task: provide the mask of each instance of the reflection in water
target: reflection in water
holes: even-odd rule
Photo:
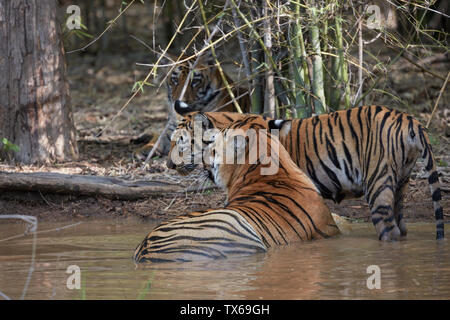
[[[299,243],[294,245],[271,249],[268,253],[222,260],[182,263],[136,265],[132,259],[133,250],[154,225],[139,223],[92,220],[65,230],[38,234],[35,268],[25,298],[32,299],[263,299],[393,299],[450,298],[450,250],[447,240],[439,242],[434,241],[434,224],[409,224],[409,234],[407,240],[391,243],[378,242],[372,224],[355,224],[351,233],[330,239]],[[29,236],[1,242],[1,239],[23,232],[23,224],[2,222],[0,226],[0,292],[14,299],[20,298],[29,269],[33,237]],[[371,265],[378,265],[381,271],[381,289],[368,290],[366,283],[368,276],[367,267]],[[68,289],[66,285],[69,275],[66,271],[71,264],[81,268],[81,289]],[[52,229],[63,224],[39,223],[39,230]]]

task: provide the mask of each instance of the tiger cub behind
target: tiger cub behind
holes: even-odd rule
[[[186,61],[179,64],[171,71],[166,82],[167,88],[168,118],[166,125],[168,128],[163,136],[157,151],[161,155],[167,155],[170,149],[170,140],[173,132],[176,128],[177,122],[176,113],[180,114],[196,111],[206,112],[215,111],[222,111],[237,112],[236,108],[210,52],[208,52],[198,58],[199,60],[195,68],[193,68],[193,61]],[[232,90],[234,97],[243,113],[249,113],[251,109],[251,101],[247,88],[235,84],[231,78],[225,74],[225,77]],[[153,140],[135,151],[135,155],[140,158],[151,150],[156,140]],[[188,82],[183,98],[179,99],[186,82]],[[178,57],[171,57],[171,61],[176,61]],[[192,77],[188,76],[192,70]],[[184,60],[185,55],[179,60]]]

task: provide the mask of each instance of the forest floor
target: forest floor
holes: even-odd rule
[[[71,162],[46,165],[23,165],[0,162],[0,172],[57,172],[61,173],[112,176],[127,179],[172,179],[188,185],[195,184],[195,179],[178,176],[175,171],[167,169],[164,157],[154,159],[149,167],[142,169],[142,160],[134,157],[132,152],[140,146],[132,141],[146,132],[149,138],[157,136],[164,126],[167,117],[165,87],[146,87],[112,123],[113,118],[131,95],[131,89],[136,81],[144,79],[148,69],[136,66],[135,62],[150,62],[142,55],[115,53],[101,57],[87,54],[68,55],[68,75],[75,123],[78,137],[79,159]],[[75,196],[11,191],[0,193],[0,214],[20,214],[33,215],[46,220],[86,219],[100,217],[110,217],[154,219],[166,219],[190,211],[223,206],[225,195],[220,189],[181,194],[162,194],[157,197],[134,201],[121,201],[98,197]],[[382,104],[411,113],[425,124],[429,118],[443,81],[424,72],[401,59],[393,67],[385,82],[385,90],[394,94],[398,99],[385,95],[373,95],[368,104]],[[447,220],[450,215],[450,129],[449,88],[442,98],[437,112],[431,122],[430,133],[442,185],[442,204]],[[434,220],[432,203],[423,163],[419,161],[416,165],[405,201],[405,218],[409,221],[430,221]],[[367,204],[363,199],[345,200],[339,204],[327,201],[332,212],[361,221],[369,221],[370,216]],[[428,64],[426,68],[440,74],[449,70],[448,60]],[[108,124],[100,139],[94,136]]]

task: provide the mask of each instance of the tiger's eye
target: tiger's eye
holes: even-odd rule
[[[178,85],[178,81],[179,75],[178,73],[172,73],[170,78],[172,83],[175,85]]]

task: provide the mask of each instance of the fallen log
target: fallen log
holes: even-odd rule
[[[15,191],[30,191],[46,193],[68,194],[92,196],[102,196],[115,199],[124,200],[134,200],[171,193],[183,193],[193,191],[186,188],[186,186],[175,182],[156,181],[134,180],[136,181],[122,180],[118,178],[101,176],[72,175],[48,172],[20,173],[0,172],[0,190]],[[217,188],[214,186],[201,189],[205,190]]]

